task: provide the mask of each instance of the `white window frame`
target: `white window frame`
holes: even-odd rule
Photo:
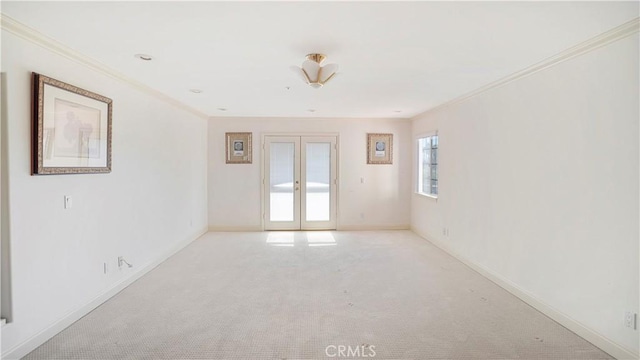
[[[416,138],[416,170],[417,168],[416,185],[415,190],[416,194],[435,199],[438,200],[439,188],[439,183],[438,185],[438,189],[436,194],[431,192],[431,186],[429,186],[429,193],[423,191],[423,186],[424,179],[423,175],[424,171],[423,162],[423,151],[421,143],[423,139],[434,137],[438,137],[437,158],[439,159],[439,137],[438,130],[434,132],[430,132],[418,135]],[[439,181],[440,176],[439,161],[437,159],[436,167],[437,177],[436,181],[440,182]],[[431,174],[428,178],[431,179]]]

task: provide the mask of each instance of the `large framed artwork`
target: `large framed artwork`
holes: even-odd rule
[[[112,111],[112,100],[103,96],[37,73],[33,73],[33,105],[32,174],[37,175],[102,173],[111,173]]]
[[[252,164],[252,132],[230,132],[225,134],[226,140],[226,164]]]
[[[367,164],[392,164],[393,156],[393,134],[369,133],[367,135]]]

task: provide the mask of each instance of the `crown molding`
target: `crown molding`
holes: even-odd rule
[[[75,50],[5,15],[0,12],[0,27],[5,30],[57,54],[81,64],[93,70],[126,83],[137,89],[172,105],[204,119],[214,118],[167,95],[129,77],[112,69],[106,65]],[[520,79],[570,59],[602,47],[636,33],[640,30],[640,18],[636,18],[630,21],[568,49],[556,55],[546,59],[522,70],[490,83],[484,86],[418,114],[408,119],[414,120],[427,114],[436,112],[492,89]]]
[[[56,40],[9,17],[4,14],[0,13],[0,28],[34,44],[44,48],[50,51],[87,67],[97,72],[125,83],[143,92],[182,110],[189,112],[203,119],[209,119],[208,115],[169,96],[129,77],[92,58],[85,55],[61,43]]]
[[[640,17],[634,19],[561,52],[524,69],[502,78],[463,95],[448,101],[414,116],[411,120],[416,120],[421,117],[428,114],[437,112],[493,89],[528,76],[540,71],[597,49],[634,34],[640,30]]]

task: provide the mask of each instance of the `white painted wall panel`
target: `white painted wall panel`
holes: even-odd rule
[[[8,138],[11,263],[13,309],[13,322],[2,329],[2,348],[7,352],[87,303],[106,290],[130,276],[137,268],[153,262],[177,244],[202,232],[207,226],[206,185],[206,120],[162,102],[123,83],[98,73],[3,31],[2,36],[2,72],[6,74],[7,92]],[[31,71],[37,72],[109,97],[113,99],[113,171],[109,174],[40,176],[30,176],[31,92]],[[137,267],[118,271],[116,260],[120,254]],[[63,195],[73,195],[73,207],[67,210],[63,208]],[[110,273],[103,274],[103,262],[108,262]]]
[[[413,124],[413,136],[438,129],[440,137],[440,195],[438,201],[414,194],[412,198],[412,226],[417,232],[446,246],[471,262],[489,270],[586,327],[619,345],[638,353],[638,331],[623,327],[624,310],[639,312],[639,90],[638,33],[631,36],[453,105],[419,116]],[[443,227],[449,228],[449,236],[443,236]]]

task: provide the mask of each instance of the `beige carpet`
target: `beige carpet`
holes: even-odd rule
[[[409,231],[382,232],[212,233],[207,234],[77,322],[28,355],[25,359],[298,359],[353,358],[400,359],[606,359],[608,355]]]

